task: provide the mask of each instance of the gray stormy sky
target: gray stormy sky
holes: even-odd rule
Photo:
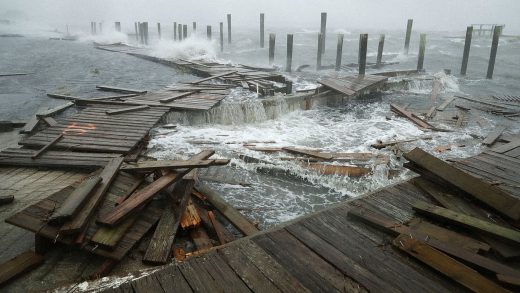
[[[220,21],[225,21],[226,13],[232,13],[234,25],[244,27],[258,27],[258,14],[263,11],[266,15],[266,27],[304,28],[319,28],[320,12],[328,12],[328,28],[363,29],[403,29],[408,18],[414,18],[414,28],[420,30],[464,30],[466,26],[472,23],[506,23],[506,33],[520,33],[520,0],[323,0],[319,1],[307,0],[264,0],[260,1],[244,0],[194,0],[190,1],[156,0],[151,1],[137,0],[0,0],[0,18],[6,18],[14,11],[21,11],[23,19],[59,27],[67,24],[87,26],[91,20],[108,22],[119,21],[129,24],[139,20],[144,21],[170,23],[174,21],[185,23],[196,21],[202,25],[208,24],[215,25]]]

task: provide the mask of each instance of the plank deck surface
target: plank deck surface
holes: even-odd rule
[[[358,76],[352,76],[341,78],[330,78],[324,79],[318,82],[326,87],[334,90],[344,94],[348,96],[354,96],[361,92],[377,87],[387,80],[388,78],[383,76],[371,75],[360,75]]]

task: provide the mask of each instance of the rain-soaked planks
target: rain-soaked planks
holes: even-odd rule
[[[57,124],[41,131],[19,142],[20,145],[31,147],[43,147],[53,140],[57,136],[61,134],[64,136],[53,145],[53,149],[63,149],[79,151],[111,153],[121,153],[126,154],[136,147],[139,142],[146,136],[151,128],[159,122],[162,117],[169,109],[165,107],[152,107],[145,109],[113,115],[106,114],[109,110],[120,110],[122,107],[118,105],[96,105],[94,106],[86,107],[70,117],[56,119]]]
[[[230,244],[215,248],[207,254],[190,258],[180,263],[155,271],[144,278],[140,277],[123,284],[134,288],[135,293],[154,288],[161,292],[167,292],[176,285],[182,292],[223,291],[230,290],[238,292],[319,292],[402,292],[457,292],[461,290],[461,285],[471,289],[483,285],[490,286],[500,291],[504,277],[487,274],[490,268],[518,276],[518,271],[505,267],[498,262],[488,250],[495,250],[495,242],[488,242],[488,238],[477,237],[468,230],[445,225],[430,218],[424,219],[413,210],[418,200],[436,204],[437,194],[424,186],[420,189],[413,180],[387,187],[261,233],[240,239]],[[493,151],[489,151],[477,156],[457,162],[454,166],[472,175],[495,184],[515,197],[520,198],[520,159]],[[468,269],[467,262],[486,266],[486,274],[479,275],[480,270]],[[471,203],[473,209],[496,219],[493,212]],[[409,237],[422,248],[421,252],[408,248]],[[509,259],[509,266],[518,267],[518,260]],[[458,205],[468,205],[463,198],[457,198]],[[463,258],[464,263],[454,260],[450,255]],[[392,244],[402,249],[392,249]],[[464,243],[457,247],[452,243]],[[392,239],[401,233],[401,238]],[[443,267],[443,262],[452,263]],[[461,275],[456,272],[470,272]],[[430,183],[435,189],[440,187]],[[475,249],[482,250],[477,255]],[[153,285],[156,280],[160,286]],[[349,213],[358,215],[349,217]],[[416,260],[407,256],[414,256]]]

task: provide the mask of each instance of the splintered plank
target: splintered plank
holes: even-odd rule
[[[135,223],[139,216],[138,214],[134,214],[129,217],[123,220],[121,223],[114,227],[102,226],[97,229],[95,233],[90,240],[91,242],[106,248],[109,249],[113,249],[119,242],[127,232]]]
[[[118,158],[111,159],[99,176],[101,177],[102,181],[93,192],[78,214],[70,221],[66,223],[60,228],[60,233],[67,234],[72,234],[77,233],[83,230],[88,221],[93,215],[102,201],[106,192],[119,171],[119,167],[123,161],[123,157],[116,157]]]
[[[5,283],[22,274],[32,269],[41,264],[44,260],[42,256],[32,251],[27,251],[0,265],[0,286],[4,285]]]
[[[108,91],[124,93],[137,94],[144,94],[148,92],[145,90],[139,90],[124,88],[109,86],[103,85],[99,85],[101,86],[96,86],[97,89],[103,91]]]
[[[430,246],[410,237],[407,235],[402,235],[393,241],[393,244],[397,247],[431,267],[462,285],[475,292],[509,292],[470,268],[441,252],[435,249]]]
[[[147,249],[144,257],[143,262],[150,264],[163,264],[167,263],[171,254],[171,249],[174,242],[174,239],[179,227],[181,217],[185,209],[195,182],[192,180],[183,179],[174,186],[172,193],[173,202],[169,202],[160,219],[153,236]]]
[[[190,197],[187,205],[185,210],[182,215],[180,225],[182,229],[186,230],[192,228],[197,227],[200,225],[201,221],[200,215],[198,213]]]
[[[444,102],[435,109],[439,111],[444,111],[447,106],[457,98],[455,96],[451,96],[449,97],[443,101]]]
[[[498,211],[500,213],[512,219],[516,220],[520,220],[520,200],[502,190],[467,173],[462,171],[418,148],[416,148],[403,156],[421,169],[471,195],[477,199]]]
[[[59,225],[70,219],[76,215],[86,201],[93,190],[101,181],[101,177],[97,176],[91,176],[84,180],[79,185],[67,198],[61,205],[52,215],[49,219],[48,223],[52,225]]]
[[[146,105],[142,105],[144,106],[139,106],[123,108],[121,109],[107,110],[106,113],[108,115],[115,115],[125,113],[134,112],[149,109],[150,107]]]
[[[420,118],[416,115],[409,111],[397,105],[393,104],[390,105],[392,111],[408,119],[421,128],[430,129],[434,128],[432,125]]]
[[[213,227],[221,245],[231,242],[234,240],[234,236],[226,230],[223,226],[216,218],[216,217],[212,211],[208,211],[208,217]]]
[[[239,212],[229,204],[217,193],[211,189],[207,186],[200,183],[197,187],[198,191],[206,196],[208,201],[225,217],[242,233],[247,236],[252,235],[260,231]]]
[[[320,152],[316,151],[302,149],[290,147],[284,147],[283,150],[293,154],[304,155],[312,157],[317,158],[324,160],[329,160],[333,158],[333,156],[328,154],[321,154]]]
[[[102,216],[97,220],[98,224],[110,226],[115,226],[123,220],[131,215],[131,213],[151,200],[154,195],[171,184],[180,180],[189,170],[184,170],[177,173],[172,171],[162,176],[141,190],[137,191],[133,194],[130,197],[107,214]]]
[[[195,91],[191,91],[189,92],[185,92],[171,95],[171,96],[164,98],[160,99],[159,102],[162,103],[168,103],[177,99],[185,97],[190,95],[196,93]]]
[[[508,241],[516,243],[520,243],[520,232],[473,217],[453,211],[421,201],[417,201],[413,206],[414,210],[432,217],[450,222],[479,232],[483,232],[495,237]]]
[[[230,160],[226,159],[216,159],[212,160],[187,160],[183,161],[179,160],[171,160],[149,161],[141,161],[136,163],[128,164],[130,163],[124,164],[121,168],[121,170],[130,171],[148,171],[156,169],[174,169],[197,168],[206,168],[212,166],[219,166],[228,164]]]
[[[191,84],[198,84],[207,81],[217,78],[229,75],[237,72],[236,70],[234,71],[230,71],[219,74],[213,75],[209,77],[205,78],[192,82],[189,83]]]

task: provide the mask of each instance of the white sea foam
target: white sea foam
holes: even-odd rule
[[[171,58],[179,58],[193,60],[201,60],[212,61],[216,60],[217,52],[216,46],[217,46],[216,42],[195,36],[192,36],[180,42],[176,42],[172,40],[159,40],[156,44],[152,46],[152,55],[157,57],[170,59]]]

